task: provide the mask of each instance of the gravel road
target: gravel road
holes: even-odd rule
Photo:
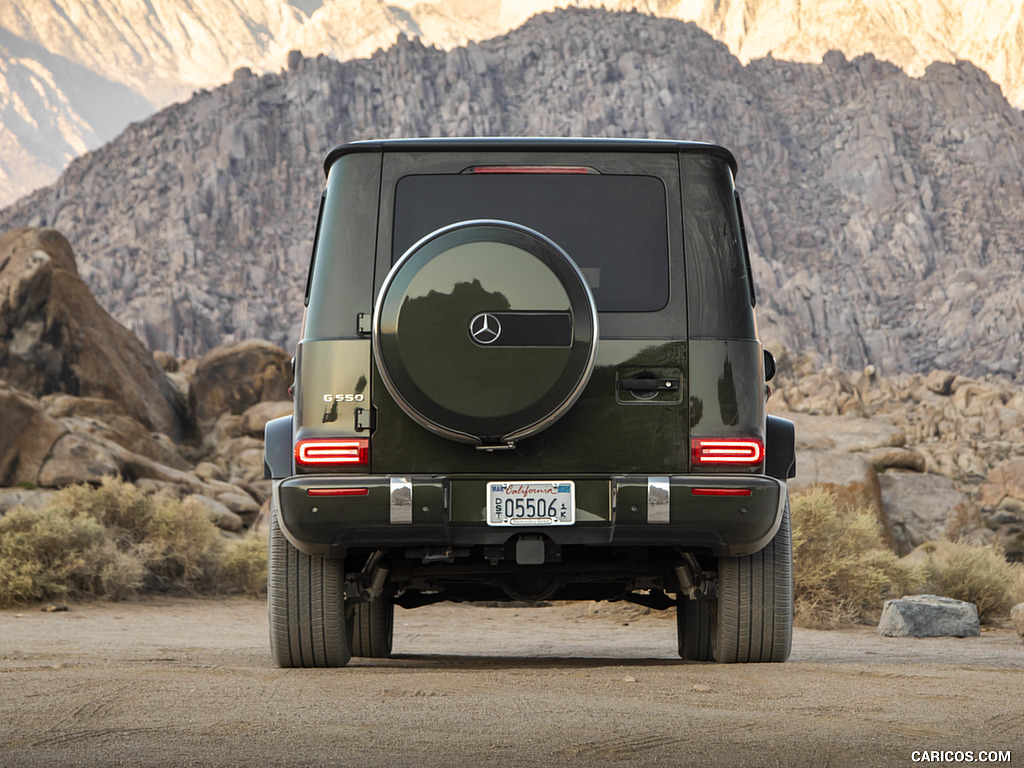
[[[0,611],[0,766],[356,766],[374,768],[605,766],[912,766],[918,751],[950,751],[953,765],[958,751],[971,753],[976,761],[1010,751],[1012,764],[1024,765],[1024,645],[1010,629],[994,630],[974,639],[885,639],[868,627],[832,632],[797,630],[791,662],[781,665],[718,665],[681,662],[675,654],[675,624],[670,613],[647,613],[635,606],[573,603],[541,608],[440,605],[396,613],[395,658],[355,661],[341,670],[279,670],[269,660],[265,604],[251,599],[74,604],[69,612]]]

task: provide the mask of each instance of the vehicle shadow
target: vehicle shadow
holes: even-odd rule
[[[554,656],[526,656],[520,657],[489,655],[402,654],[395,654],[385,659],[353,658],[348,667],[388,667],[392,668],[490,670],[535,670],[594,669],[622,667],[640,667],[645,668],[672,667],[691,664],[706,664],[675,658],[629,658]]]

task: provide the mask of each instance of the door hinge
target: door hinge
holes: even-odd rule
[[[376,427],[376,413],[375,408],[371,407],[366,409],[360,408],[355,408],[355,429],[357,432],[368,431],[373,431]]]

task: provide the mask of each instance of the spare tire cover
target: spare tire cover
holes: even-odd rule
[[[570,409],[590,378],[596,357],[598,333],[597,312],[593,297],[579,268],[561,248],[542,234],[520,225],[502,221],[474,220],[443,227],[417,242],[394,264],[378,296],[373,321],[373,348],[384,385],[404,411],[424,428],[453,440],[484,445],[503,445],[543,430]]]

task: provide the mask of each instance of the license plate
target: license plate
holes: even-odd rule
[[[535,481],[531,482],[491,482],[487,483],[488,524],[492,526],[528,526],[573,525],[575,520],[575,487],[573,481]]]

